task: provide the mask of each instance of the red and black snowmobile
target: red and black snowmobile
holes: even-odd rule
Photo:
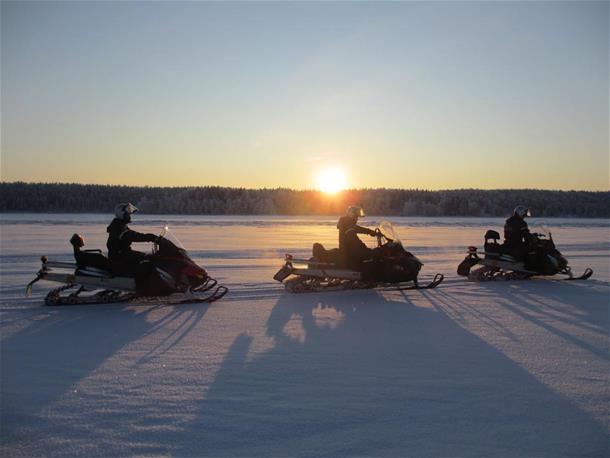
[[[229,291],[226,287],[217,285],[217,281],[208,275],[205,269],[196,264],[190,257],[177,238],[165,227],[153,247],[153,251],[142,264],[143,269],[133,277],[112,275],[108,258],[99,250],[83,250],[84,240],[80,235],[74,234],[70,240],[74,251],[75,263],[49,261],[46,256],[41,257],[42,267],[34,280],[27,285],[26,294],[30,296],[34,282],[41,280],[63,283],[63,286],[50,291],[45,298],[45,305],[67,305],[121,302],[144,302],[152,300],[165,300],[173,304],[181,303],[210,302],[218,300]]]

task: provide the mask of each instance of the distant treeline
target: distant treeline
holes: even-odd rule
[[[132,202],[145,214],[202,214],[335,215],[343,213],[348,205],[355,204],[363,206],[367,214],[393,216],[507,216],[517,204],[527,205],[535,216],[591,217],[610,218],[610,192],[523,190],[486,190],[468,189],[435,191],[388,189],[371,189],[349,190],[330,196],[318,191],[303,191],[280,188],[274,189],[251,189],[220,187],[144,187],[107,185],[55,184],[13,182],[0,184],[0,212],[65,212],[110,213],[118,202]]]

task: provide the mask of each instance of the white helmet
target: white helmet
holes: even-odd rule
[[[347,208],[346,215],[356,218],[359,217],[364,217],[365,215],[364,211],[363,211],[362,207],[358,206],[350,206]]]
[[[132,214],[138,211],[137,207],[130,203],[119,203],[115,208],[115,214],[116,218],[123,220],[126,219],[127,216]]]
[[[514,212],[513,214],[519,216],[520,218],[531,217],[531,213],[530,213],[529,209],[523,206],[519,205],[520,206],[515,207]]]

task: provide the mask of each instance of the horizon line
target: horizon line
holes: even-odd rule
[[[606,193],[610,192],[610,187],[606,190],[568,189],[530,188],[443,188],[436,189],[420,188],[376,187],[348,188],[330,194],[318,189],[312,188],[291,188],[279,186],[277,187],[266,187],[252,188],[240,186],[206,185],[151,185],[129,184],[110,184],[71,182],[43,182],[9,181],[0,180],[0,185],[22,184],[29,185],[66,185],[89,186],[118,187],[147,188],[175,189],[210,188],[252,191],[263,191],[284,190],[296,192],[315,192],[331,196],[335,196],[347,192],[358,192],[376,190],[403,191],[444,192],[473,190],[480,191],[537,191],[560,192],[579,192]]]

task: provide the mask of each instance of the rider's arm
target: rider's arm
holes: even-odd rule
[[[376,235],[376,232],[375,231],[361,226],[356,225],[352,228],[358,233],[367,234],[372,236]]]
[[[146,234],[137,232],[130,229],[125,230],[120,236],[120,240],[128,243],[139,242],[155,242],[159,236],[150,233]]]

